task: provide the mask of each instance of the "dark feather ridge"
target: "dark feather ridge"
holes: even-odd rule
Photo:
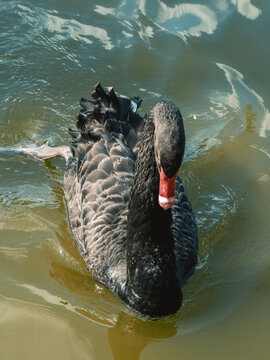
[[[139,134],[139,129],[142,124],[142,119],[136,112],[142,101],[138,96],[131,98],[115,93],[113,87],[108,87],[106,91],[98,82],[92,92],[92,97],[94,101],[83,98],[80,99],[81,110],[79,112],[77,116],[77,130],[69,129],[69,133],[74,140],[70,143],[79,150],[79,157],[83,156],[85,150],[84,145],[88,143],[99,141],[104,131],[111,133],[118,133],[123,135],[128,144],[135,153],[136,151],[133,145],[136,145]]]
[[[137,112],[132,111],[132,102],[136,104],[137,109],[138,109],[142,101],[139,97],[129,98],[125,96],[121,95],[115,93],[113,87],[109,87],[106,91],[98,82],[93,89],[92,96],[95,101],[91,101],[83,98],[80,100],[80,104],[82,107],[78,115],[78,120],[77,127],[82,130],[85,130],[92,121],[93,119],[97,120],[100,124],[104,125],[108,118],[111,122],[110,126],[114,126],[116,130],[125,125],[129,122],[131,116],[131,122],[135,120],[133,115]],[[123,131],[127,132],[128,128]],[[124,133],[125,137],[128,134]]]

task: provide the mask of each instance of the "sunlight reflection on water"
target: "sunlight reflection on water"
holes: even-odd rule
[[[269,203],[270,183],[269,164],[270,154],[269,139],[270,131],[269,92],[267,80],[269,76],[269,6],[267,2],[245,0],[191,1],[187,3],[166,0],[134,1],[116,0],[110,4],[100,1],[93,3],[63,1],[13,0],[1,2],[0,61],[0,126],[0,198],[1,210],[0,233],[0,312],[0,335],[1,355],[8,359],[12,349],[13,358],[46,358],[47,350],[51,349],[51,358],[66,359],[73,354],[75,358],[134,359],[185,358],[226,359],[230,357],[252,359],[258,355],[258,349],[264,349],[260,359],[268,359],[269,315],[267,299],[270,293]],[[116,91],[130,96],[139,95],[142,99],[141,115],[161,99],[168,99],[180,106],[185,122],[187,142],[185,160],[180,172],[197,218],[200,236],[200,261],[197,269],[184,288],[184,301],[182,309],[172,317],[151,321],[136,314],[88,274],[74,244],[68,227],[62,188],[64,164],[60,159],[43,162],[4,153],[1,148],[41,144],[48,140],[52,145],[69,144],[68,127],[74,127],[78,100],[81,96],[90,97],[91,88],[99,80],[105,86],[114,85]],[[34,323],[36,331],[30,329]]]

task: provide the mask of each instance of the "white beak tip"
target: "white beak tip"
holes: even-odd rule
[[[165,210],[167,210],[173,206],[175,201],[175,197],[166,198],[161,196],[160,194],[159,196],[159,205]]]

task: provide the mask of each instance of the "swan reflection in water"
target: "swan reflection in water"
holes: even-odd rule
[[[172,337],[177,334],[177,324],[175,316],[154,320],[143,318],[128,308],[121,302],[108,290],[91,278],[87,273],[83,274],[66,266],[59,263],[53,262],[50,276],[72,292],[78,295],[78,297],[83,298],[86,303],[86,307],[76,306],[72,306],[65,300],[60,300],[62,305],[69,309],[86,318],[102,325],[108,327],[107,333],[111,350],[116,360],[126,359],[135,360],[140,359],[140,355],[143,349],[151,342]],[[65,229],[68,224],[64,223],[60,226],[64,232],[57,233],[62,246],[64,241],[66,243],[66,236],[68,233]],[[92,344],[94,348],[99,345],[94,342]],[[76,257],[76,249],[74,245],[74,252]],[[82,266],[84,265],[80,259]]]

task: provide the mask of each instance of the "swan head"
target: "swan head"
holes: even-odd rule
[[[182,116],[179,109],[173,104],[169,102],[159,102],[152,110],[152,114],[155,128],[154,135],[154,146],[156,162],[160,177],[159,186],[159,204],[165,211],[174,205],[175,199],[175,181],[183,160],[185,145],[185,135]]]

